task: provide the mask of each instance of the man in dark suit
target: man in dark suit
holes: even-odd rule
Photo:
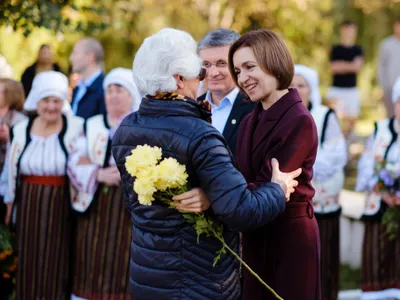
[[[80,80],[73,92],[71,105],[74,115],[87,119],[95,115],[105,113],[105,105],[103,85],[104,74],[103,74],[102,70],[104,66],[104,51],[100,42],[92,38],[83,38],[75,44],[72,54],[70,55],[70,59],[72,66],[72,72],[80,74]]]
[[[204,83],[208,90],[205,94],[200,96],[199,99],[205,99],[210,103],[212,112],[212,124],[224,137],[233,155],[235,155],[236,146],[239,126],[242,119],[253,110],[254,103],[249,100],[247,95],[240,91],[233,80],[229,71],[228,64],[228,55],[230,46],[239,38],[239,34],[231,30],[221,28],[207,33],[198,44],[198,53],[203,61],[203,65],[207,70],[207,74]]]

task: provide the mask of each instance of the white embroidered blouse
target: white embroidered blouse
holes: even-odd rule
[[[371,186],[371,182],[374,172],[375,160],[373,151],[374,137],[373,133],[368,139],[363,153],[358,163],[358,168],[357,181],[356,185],[355,190],[359,192],[364,191],[368,191],[372,188]],[[390,148],[387,155],[387,162],[394,164],[400,164],[400,138],[398,137],[396,141]],[[398,133],[398,126],[395,125],[395,129]]]
[[[20,165],[20,175],[52,176],[61,176],[66,175],[66,156],[60,144],[58,135],[60,133],[55,133],[46,137],[38,136],[31,134],[31,141],[22,155]]]
[[[325,139],[322,147],[319,147],[316,159],[314,166],[314,179],[319,181],[323,181],[329,178],[334,174],[344,168],[347,162],[347,149],[346,142],[343,136],[338,120],[334,114],[330,114],[328,118],[327,125],[325,131]]]
[[[21,158],[19,175],[50,176],[61,176],[66,175],[66,157],[64,151],[63,151],[59,141],[59,133],[55,133],[46,137],[38,136],[31,134],[31,140]],[[8,188],[8,164],[9,160],[7,158],[0,180],[0,191],[3,191],[4,199],[5,203],[9,202],[7,190]]]

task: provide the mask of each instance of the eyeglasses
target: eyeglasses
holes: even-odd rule
[[[211,68],[213,65],[217,67],[218,68],[224,68],[228,66],[228,63],[226,61],[220,60],[215,63],[211,63],[206,61],[203,62],[203,67],[205,67],[207,69]]]
[[[200,71],[198,75],[198,77],[199,81],[203,81],[205,78],[207,73],[207,69],[205,67],[201,67]]]

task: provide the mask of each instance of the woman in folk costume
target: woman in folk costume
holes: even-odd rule
[[[26,119],[26,117],[22,112],[21,114],[25,100],[24,92],[22,84],[18,82],[11,79],[5,78],[0,78],[0,173],[3,168],[6,155],[7,144],[9,141],[10,136],[9,135],[10,129],[15,125],[21,121]]]
[[[321,97],[318,88],[319,82],[318,73],[314,70],[308,67],[301,65],[295,65],[295,73],[291,87],[296,88],[304,104],[309,110],[313,117],[316,124],[319,142],[316,160],[314,166],[314,174],[312,182],[316,192],[313,201],[314,212],[319,225],[321,246],[321,273],[322,299],[327,300],[337,300],[339,284],[339,221],[341,209],[339,202],[339,195],[344,183],[344,167],[347,161],[346,143],[338,121],[333,110],[321,105]]]
[[[5,199],[8,204],[6,223],[10,220],[12,208],[16,209],[16,216],[18,251],[17,299],[67,299],[69,295],[69,266],[71,238],[71,213],[68,180],[66,174],[68,157],[74,143],[82,131],[83,119],[75,117],[67,117],[62,114],[62,108],[68,96],[68,80],[66,76],[56,71],[49,71],[38,74],[34,79],[31,91],[27,98],[24,108],[28,110],[35,109],[38,114],[27,120],[19,123],[12,129],[11,145],[8,153],[7,166],[9,190]]]
[[[367,141],[364,152],[358,164],[358,173],[356,191],[365,191],[367,196],[362,219],[365,225],[362,260],[362,294],[361,299],[364,300],[372,299],[376,300],[383,299],[400,299],[400,234],[393,240],[389,240],[386,230],[386,226],[382,224],[382,216],[389,205],[400,204],[400,199],[385,192],[379,192],[376,186],[377,181],[374,175],[377,171],[377,166],[390,167],[399,173],[400,169],[400,141],[399,137],[400,129],[400,76],[394,84],[392,98],[394,106],[394,117],[376,123],[374,132]]]
[[[141,99],[140,95],[133,80],[132,71],[128,69],[116,68],[106,76],[103,84],[105,92],[106,107],[107,113],[89,118],[86,122],[84,132],[75,145],[69,161],[69,174],[74,185],[80,191],[73,204],[73,208],[81,214],[77,219],[76,238],[74,254],[73,289],[73,299],[133,299],[130,292],[129,279],[130,244],[132,233],[130,215],[124,205],[120,183],[120,175],[111,153],[111,143],[113,135],[123,118],[129,113],[138,109]]]
[[[24,92],[22,84],[14,80],[6,78],[0,78],[0,171],[1,175],[0,182],[6,182],[7,173],[3,172],[3,169],[9,144],[10,134],[10,129],[19,122],[26,119],[26,116],[21,113],[25,100]],[[6,212],[6,207],[3,201],[5,195],[8,189],[7,184],[0,184],[0,223],[3,223]]]

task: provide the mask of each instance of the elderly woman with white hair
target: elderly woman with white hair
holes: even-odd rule
[[[56,71],[47,71],[39,74],[34,78],[31,90],[27,98],[25,107],[36,110],[37,115],[19,123],[12,129],[11,143],[8,153],[7,163],[8,181],[9,190],[4,200],[8,203],[7,224],[12,216],[12,208],[16,208],[16,221],[18,248],[17,299],[67,299],[69,295],[69,276],[71,233],[71,216],[69,185],[67,175],[67,162],[72,146],[82,131],[84,120],[75,116],[68,117],[62,114],[62,108],[68,96],[68,80],[66,76]]]
[[[369,138],[366,143],[365,149],[358,164],[358,173],[356,191],[366,191],[366,202],[362,218],[364,222],[365,228],[364,238],[362,251],[362,265],[361,269],[362,279],[361,287],[362,291],[361,299],[364,300],[372,299],[376,300],[385,299],[400,299],[400,234],[398,234],[394,240],[390,240],[386,230],[386,226],[382,222],[382,216],[389,206],[400,205],[400,199],[397,193],[390,193],[379,189],[375,175],[383,168],[399,174],[400,168],[400,76],[393,87],[392,99],[394,107],[394,117],[380,121],[376,123],[374,132]]]
[[[105,298],[126,299],[132,299],[129,286],[129,272],[130,242],[132,234],[130,216],[123,203],[119,172],[111,155],[111,141],[116,130],[123,118],[132,112],[137,110],[141,101],[141,97],[134,82],[131,69],[117,68],[109,72],[103,83],[105,93],[106,113],[89,118],[85,123],[84,132],[75,144],[69,160],[69,166],[68,173],[73,184],[79,192],[73,204],[73,208],[78,213],[74,247],[73,264],[73,299],[101,299]]]
[[[304,105],[308,108],[314,119],[317,129],[319,142],[316,160],[314,166],[314,176],[312,182],[315,191],[315,195],[313,201],[314,212],[318,222],[320,235],[321,247],[321,273],[322,299],[327,300],[336,300],[338,296],[339,282],[339,220],[341,209],[339,202],[339,195],[344,183],[344,170],[347,160],[346,142],[341,130],[339,122],[335,115],[334,111],[321,104],[321,96],[319,92],[319,79],[318,74],[315,70],[303,65],[295,65],[295,73],[291,87],[297,89]]]
[[[224,239],[233,250],[239,251],[239,231],[255,228],[271,221],[284,210],[287,197],[294,191],[293,185],[298,183],[292,179],[300,174],[300,170],[287,174],[280,172],[276,160],[274,164],[273,182],[263,184],[260,188],[251,191],[247,187],[247,182],[241,173],[235,169],[225,141],[221,135],[210,123],[210,107],[204,102],[195,100],[200,81],[205,77],[205,69],[201,68],[201,61],[196,52],[196,43],[188,33],[173,29],[163,29],[150,37],[146,38],[135,56],[133,67],[134,79],[140,91],[147,95],[142,101],[139,111],[130,115],[122,122],[113,139],[113,154],[121,174],[124,199],[131,214],[133,225],[130,274],[132,290],[135,299],[240,299],[239,264],[232,255],[222,254],[220,261],[213,267],[213,258],[222,245],[217,239],[202,236],[198,242],[193,226],[187,223],[179,211],[198,212],[206,210],[217,217],[225,226]],[[144,206],[139,203],[133,189],[133,179],[125,170],[125,159],[135,147],[145,144],[161,147],[164,157],[173,157],[186,166],[189,184],[194,189],[173,199],[179,202],[175,209],[168,206],[157,200],[150,206]]]

